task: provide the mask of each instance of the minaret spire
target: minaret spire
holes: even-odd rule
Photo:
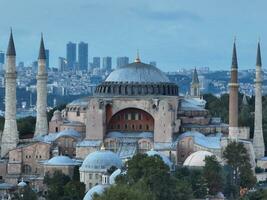
[[[194,97],[200,97],[200,86],[198,76],[197,69],[195,68],[192,75],[192,79],[191,86],[190,95]]]
[[[137,55],[135,61],[136,63],[140,63],[141,62],[139,54],[139,49],[137,49]]]
[[[44,45],[43,35],[41,33],[41,39],[39,52],[38,61],[38,70],[36,78],[37,80],[37,116],[36,118],[35,137],[43,135],[46,135],[48,132],[47,112],[47,81],[46,62],[45,46]]]
[[[237,141],[239,132],[238,125],[238,90],[239,86],[238,81],[238,65],[236,49],[236,39],[234,40],[233,49],[232,59],[231,70],[231,77],[229,85],[229,138]]]
[[[16,115],[16,60],[16,54],[14,42],[13,37],[12,30],[11,30],[8,47],[7,50],[6,57],[7,63],[6,61],[5,80],[5,119],[4,130],[2,135],[1,148],[1,157],[5,157],[11,149],[14,149],[17,145],[19,140],[17,128]]]
[[[10,32],[10,36],[7,50],[6,55],[9,56],[16,56],[16,52],[14,42],[12,28],[11,28]]]
[[[260,158],[264,157],[265,153],[265,148],[263,135],[262,120],[262,63],[261,59],[260,42],[258,42],[257,53],[256,66],[256,70],[255,89],[255,115],[254,128],[253,145],[256,159],[260,159]]]
[[[46,59],[46,56],[44,43],[43,39],[43,35],[41,32],[41,39],[39,53],[38,59]]]

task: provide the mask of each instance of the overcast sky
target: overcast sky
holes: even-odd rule
[[[129,56],[132,61],[136,54],[136,49],[139,49],[142,61],[147,62],[153,60],[157,61],[158,67],[164,71],[174,71],[181,67],[190,68],[197,66],[207,66],[213,69],[226,69],[230,68],[233,37],[237,36],[237,43],[238,57],[240,69],[253,68],[255,64],[257,39],[261,37],[263,58],[263,65],[265,64],[267,48],[267,15],[266,11],[267,1],[262,0],[166,0],[0,0],[0,50],[6,50],[9,32],[9,26],[13,28],[15,44],[17,51],[17,61],[31,62],[37,58],[41,31],[44,35],[46,48],[50,49],[50,63],[57,67],[57,57],[66,55],[66,42],[71,41],[77,42],[84,41],[89,43],[89,60],[94,56]]]

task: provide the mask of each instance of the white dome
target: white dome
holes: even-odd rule
[[[148,83],[168,83],[170,82],[167,76],[160,70],[154,66],[146,64],[139,62],[135,62],[128,65],[121,67],[110,73],[110,74],[105,81],[106,82],[129,82]]]
[[[52,158],[45,163],[45,165],[61,166],[68,166],[77,165],[77,163],[67,156],[56,156]]]
[[[93,187],[92,187],[86,194],[83,199],[84,200],[92,200],[95,193],[96,194],[102,194],[104,191],[108,186],[109,185],[97,185]]]
[[[161,157],[161,158],[166,165],[168,165],[169,168],[172,169],[172,163],[169,158],[165,155],[161,153],[154,150],[149,150],[151,151],[147,151],[146,154],[149,156],[153,156],[157,155]]]
[[[213,153],[206,151],[198,151],[191,154],[191,155],[187,157],[183,164],[183,166],[192,167],[204,167],[205,165],[205,157],[214,155]]]
[[[82,166],[80,167],[80,171],[105,171],[111,167],[114,166],[118,168],[121,168],[122,166],[122,162],[118,155],[113,152],[104,150],[100,150],[89,154],[85,159],[83,162]]]
[[[22,180],[22,181],[18,183],[19,188],[20,187],[24,187],[27,186],[27,183]]]

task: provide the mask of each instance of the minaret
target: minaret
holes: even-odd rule
[[[260,43],[258,43],[257,55],[256,64],[256,70],[255,89],[255,113],[254,130],[253,145],[256,159],[260,159],[260,158],[264,157],[265,153],[265,148],[263,135],[262,120],[262,65],[261,58]]]
[[[192,77],[192,79],[190,91],[190,95],[193,97],[200,97],[200,85],[198,77],[198,74],[196,69],[195,67]]]
[[[238,138],[239,129],[238,128],[238,90],[239,86],[238,81],[238,66],[236,50],[236,45],[234,40],[232,59],[231,74],[231,79],[229,85],[229,138],[235,140],[239,139]]]
[[[11,30],[9,42],[7,51],[6,56],[5,87],[5,120],[4,129],[2,137],[1,148],[1,157],[3,157],[10,151],[8,150],[14,149],[17,145],[19,140],[17,127],[16,116],[16,75],[17,77],[16,70],[16,54],[14,42],[13,37],[12,30]]]
[[[43,40],[43,36],[42,35],[41,40],[39,53],[38,62],[38,70],[36,78],[37,80],[37,114],[35,132],[35,137],[47,134],[48,132],[47,113],[47,82],[46,63],[46,57],[44,44]]]

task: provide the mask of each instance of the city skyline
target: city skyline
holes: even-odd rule
[[[136,49],[140,49],[140,56],[143,61],[148,63],[152,60],[156,61],[159,68],[164,71],[175,71],[179,68],[199,66],[208,67],[212,69],[221,69],[230,68],[229,60],[234,36],[237,36],[237,52],[241,69],[252,68],[255,64],[255,59],[257,40],[261,37],[264,64],[266,42],[264,36],[267,32],[263,25],[266,18],[264,14],[264,3],[258,0],[251,3],[239,0],[234,2],[229,0],[222,2],[216,2],[209,0],[205,0],[200,3],[196,3],[192,1],[177,1],[171,0],[167,1],[133,1],[127,2],[119,0],[115,3],[107,1],[87,1],[81,0],[73,2],[69,1],[60,12],[63,1],[59,0],[55,2],[50,0],[43,2],[28,1],[27,4],[19,2],[3,0],[0,10],[3,16],[9,16],[9,21],[0,21],[0,50],[6,50],[9,31],[9,26],[13,28],[18,57],[18,61],[23,61],[27,64],[37,59],[38,40],[41,32],[44,32],[44,39],[50,52],[50,66],[57,66],[58,57],[65,57],[65,46],[68,41],[78,42],[83,40],[89,44],[89,58],[91,62],[93,55],[102,57],[109,56],[113,57],[128,56],[132,62],[136,55]],[[16,10],[17,15],[12,15],[12,9]],[[36,9],[37,5],[43,9]],[[256,8],[259,12],[253,12]],[[108,38],[106,33],[108,29]]]

